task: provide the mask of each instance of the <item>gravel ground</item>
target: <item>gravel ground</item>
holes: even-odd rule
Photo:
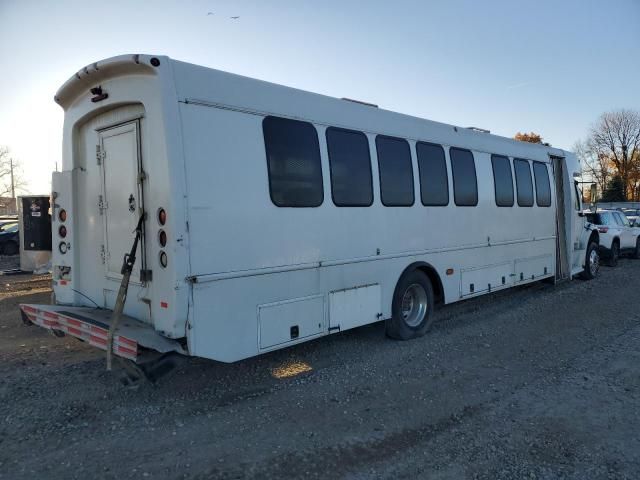
[[[381,323],[230,365],[190,358],[178,370],[155,385],[141,384],[134,388],[123,388],[115,374],[106,372],[102,353],[70,338],[57,339],[39,328],[22,325],[17,308],[18,302],[49,302],[48,277],[0,276],[0,479],[123,478],[306,478],[387,479],[638,478],[640,460],[640,311],[637,307],[640,261],[621,260],[618,269],[604,268],[599,279],[591,282],[575,281],[553,286],[544,282],[442,308],[430,335],[407,343],[385,340]]]

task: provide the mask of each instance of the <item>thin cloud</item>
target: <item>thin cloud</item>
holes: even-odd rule
[[[526,86],[530,85],[534,82],[528,81],[527,82],[523,82],[507,86],[506,89],[510,90],[513,89],[517,89],[522,88]]]

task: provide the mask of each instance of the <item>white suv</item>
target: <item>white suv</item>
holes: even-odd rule
[[[589,211],[585,212],[587,221],[597,226],[600,236],[600,245],[599,245],[601,256],[608,257],[610,266],[616,266],[620,254],[629,253],[633,258],[640,259],[640,228],[632,227],[624,213],[616,210],[599,210],[595,212]]]

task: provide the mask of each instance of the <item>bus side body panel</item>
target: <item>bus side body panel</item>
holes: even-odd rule
[[[419,178],[415,155],[415,141],[411,141],[416,202],[410,207],[384,207],[380,201],[374,133],[368,133],[372,168],[374,199],[372,207],[336,207],[332,201],[324,125],[316,125],[320,146],[324,188],[324,203],[316,208],[278,208],[270,200],[261,114],[183,103],[180,107],[184,142],[189,210],[190,260],[194,283],[190,338],[192,354],[224,361],[233,361],[337,331],[330,317],[333,302],[340,301],[335,292],[377,285],[366,292],[380,308],[379,315],[365,318],[363,324],[390,317],[393,292],[401,273],[415,261],[433,266],[442,281],[446,303],[554,275],[555,269],[555,199],[550,207],[496,207],[490,154],[474,151],[478,184],[478,205],[474,207],[455,207],[450,166],[448,162],[450,201],[447,207],[424,207],[420,201]],[[296,305],[305,305],[309,319],[296,313]],[[269,335],[283,340],[275,345],[262,340]],[[267,312],[278,312],[279,323],[270,320],[276,317]],[[429,141],[428,130],[422,139]]]

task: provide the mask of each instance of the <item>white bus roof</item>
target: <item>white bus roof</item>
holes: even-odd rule
[[[317,124],[356,129],[371,133],[383,134],[470,148],[478,151],[546,161],[549,155],[566,157],[570,152],[540,144],[527,143],[470,128],[456,126],[399,113],[358,102],[323,95],[175,60],[168,57],[137,54],[130,54],[108,58],[91,64],[81,69],[61,86],[55,96],[55,101],[66,110],[70,108],[79,95],[109,79],[130,75],[173,75],[178,102],[206,105],[251,112],[264,115],[277,115],[309,121]],[[160,67],[156,68],[150,63],[152,58],[160,61]]]

